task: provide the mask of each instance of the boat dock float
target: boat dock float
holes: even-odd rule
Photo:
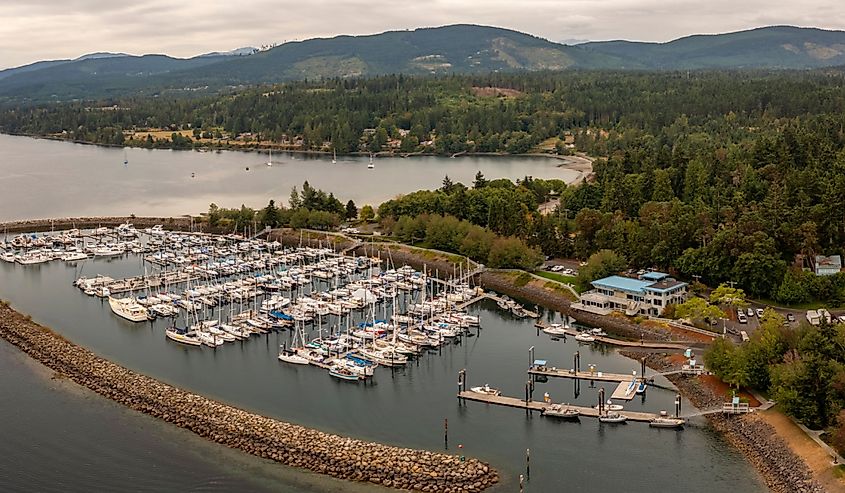
[[[490,404],[542,412],[554,404],[540,401],[527,400],[512,397],[489,395],[471,391],[462,391],[458,394],[458,398],[462,399]],[[658,417],[658,414],[623,410],[621,414],[625,415],[630,421],[649,422]],[[599,418],[599,410],[595,408],[569,405],[564,406],[579,411],[581,417]]]
[[[642,380],[642,377],[631,374],[624,374],[610,373],[598,371],[575,371],[551,367],[533,366],[528,371],[529,375],[539,376],[579,379],[597,381],[630,383],[633,379]]]

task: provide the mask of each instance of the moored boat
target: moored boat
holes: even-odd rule
[[[582,333],[576,334],[575,339],[580,342],[593,342],[595,341],[595,337],[587,333]]]
[[[625,423],[627,421],[627,417],[619,412],[612,411],[600,416],[598,418],[601,423],[619,424]]]
[[[554,404],[542,411],[542,415],[545,416],[559,418],[565,420],[577,420],[581,414],[577,409],[560,404]]]
[[[542,331],[548,335],[555,336],[567,335],[568,326],[564,324],[554,323],[542,329]]]
[[[345,365],[338,364],[334,364],[329,367],[329,374],[333,377],[343,380],[348,381],[357,381],[360,379],[359,375],[350,369]]]
[[[115,314],[123,318],[133,322],[141,322],[149,320],[149,314],[146,308],[137,303],[136,299],[130,298],[116,298],[109,296],[108,299],[110,307]]]
[[[653,419],[649,422],[649,427],[660,428],[682,428],[686,421],[682,418],[676,418],[665,416],[661,416]]]
[[[501,395],[501,391],[497,389],[490,387],[489,384],[484,384],[486,385],[476,387],[472,387],[469,389],[473,392],[486,395],[497,396]]]
[[[186,330],[175,327],[167,328],[165,332],[167,338],[176,342],[192,346],[201,346],[202,343],[194,332],[187,332]]]

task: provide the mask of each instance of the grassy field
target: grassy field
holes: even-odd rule
[[[584,291],[583,287],[578,283],[577,277],[573,276],[569,276],[552,272],[544,271],[535,271],[534,274],[541,277],[552,280],[562,283],[566,284],[570,284],[574,287],[576,291],[580,293]]]

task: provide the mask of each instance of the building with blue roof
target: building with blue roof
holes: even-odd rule
[[[688,284],[674,279],[669,274],[658,272],[648,272],[635,279],[627,277],[615,275],[600,279],[591,282],[594,289],[583,293],[578,301],[572,304],[572,308],[603,315],[607,315],[614,311],[620,311],[630,316],[640,315],[653,316],[660,316],[667,305],[683,303],[687,299],[688,289]]]

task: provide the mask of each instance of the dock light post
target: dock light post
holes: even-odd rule
[[[681,410],[681,398],[680,394],[676,394],[675,403],[675,416],[676,418],[680,416]]]
[[[529,358],[529,367],[530,369],[533,365],[534,357],[535,346],[531,346],[528,350]]]
[[[580,368],[580,351],[576,351],[574,354],[574,365],[575,375],[579,374]]]

